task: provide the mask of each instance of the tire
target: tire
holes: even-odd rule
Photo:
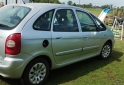
[[[43,85],[43,84],[46,80],[49,74],[49,65],[47,61],[43,59],[36,59],[32,61],[27,65],[27,66],[22,76],[21,81],[23,85]]]
[[[112,49],[112,45],[108,42],[106,42],[102,48],[100,55],[100,59],[103,59],[104,60],[109,58],[111,54]]]

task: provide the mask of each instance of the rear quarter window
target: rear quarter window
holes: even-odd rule
[[[33,27],[34,30],[45,31],[50,31],[52,19],[54,11],[55,10],[51,10],[49,11],[48,11],[43,14],[34,22]]]
[[[7,6],[0,9],[0,14],[3,14],[1,15],[0,16],[0,29],[11,29],[18,25],[23,19],[30,11],[31,9],[27,7],[19,6]]]
[[[95,21],[98,26],[99,30],[100,31],[106,31],[106,26],[97,18],[93,15],[91,14]]]

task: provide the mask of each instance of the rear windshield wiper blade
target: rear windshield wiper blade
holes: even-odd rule
[[[0,26],[3,27],[8,27],[11,28],[9,26],[5,25],[0,23]]]

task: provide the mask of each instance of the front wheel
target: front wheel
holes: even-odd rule
[[[33,60],[33,61],[29,63],[24,72],[22,76],[22,83],[25,85],[43,85],[43,84],[46,80],[48,76],[49,72],[49,65],[47,61],[43,59],[37,59]]]
[[[105,59],[109,58],[110,55],[112,50],[112,45],[108,42],[106,43],[105,43],[101,51],[100,57],[101,59]]]

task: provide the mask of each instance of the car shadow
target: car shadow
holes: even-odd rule
[[[89,59],[76,63],[70,65],[54,70],[51,71],[48,80],[47,78],[47,83],[46,81],[45,85],[58,85],[62,83],[69,82],[69,81],[77,79],[79,77],[86,75],[91,72],[103,67],[104,66],[113,62],[114,61],[122,62],[121,61],[119,58],[124,54],[121,52],[119,52],[115,50],[113,50],[112,53],[111,57],[107,60],[102,60],[96,59],[96,57]],[[0,76],[0,81],[2,85],[22,85],[19,80],[20,79],[12,79],[4,78]]]
[[[121,52],[119,52],[115,50],[113,50],[111,55],[109,59],[105,60],[101,60],[96,57],[89,59],[73,64],[72,64],[68,66],[63,67],[52,71],[51,72],[47,81],[45,85],[60,85],[62,83],[68,82],[76,79],[82,76],[86,75],[91,72],[103,67],[108,64],[112,63],[114,61],[121,62],[121,59],[118,59],[124,54]]]

